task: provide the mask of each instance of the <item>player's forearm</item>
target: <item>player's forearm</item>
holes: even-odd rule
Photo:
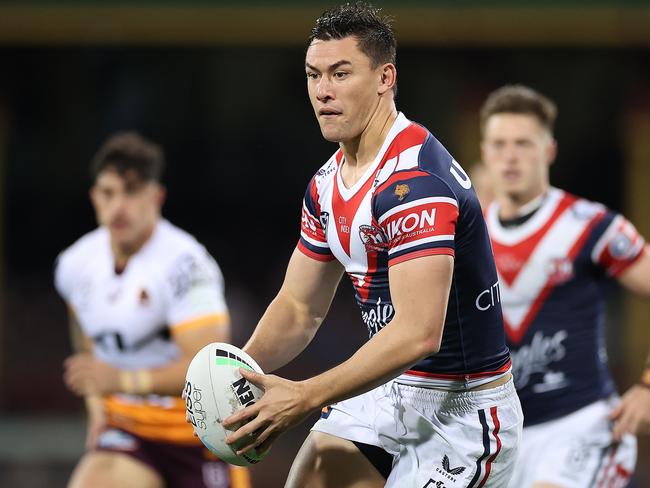
[[[276,298],[271,302],[258,324],[253,334],[243,349],[253,357],[263,370],[267,373],[271,372],[288,363],[304,350],[313,338],[324,318],[315,316],[307,307],[298,303],[285,293],[280,292]]]
[[[92,417],[103,415],[103,405],[101,397],[96,395],[88,395],[84,397],[84,401],[88,415]]]
[[[320,375],[304,381],[306,396],[311,408],[316,409],[365,392],[396,377],[421,359],[435,353],[439,350],[443,324],[442,320],[430,327],[419,327],[400,323],[397,315],[392,322],[377,334],[346,361]]]
[[[119,391],[123,393],[143,395],[154,394],[161,395],[180,396],[184,385],[187,369],[192,358],[183,356],[183,357],[163,367],[150,369],[124,370],[119,370]]]

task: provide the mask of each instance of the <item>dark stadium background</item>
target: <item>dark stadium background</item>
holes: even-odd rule
[[[311,22],[330,2],[222,2],[196,1],[191,8],[178,1],[139,1],[124,10],[107,1],[0,2],[0,486],[63,486],[83,446],[83,403],[63,389],[61,362],[70,352],[64,306],[52,288],[52,267],[57,253],[95,225],[88,199],[88,163],[103,138],[117,130],[135,129],[164,146],[168,160],[166,218],[194,234],[217,259],[225,275],[236,344],[243,345],[259,316],[280,285],[285,265],[298,237],[301,198],[309,177],[336,148],[322,139],[306,95],[303,65],[304,44]],[[560,105],[556,133],[561,151],[552,172],[553,184],[627,213],[646,237],[650,237],[650,163],[650,4],[640,1],[476,2],[376,2],[395,15],[398,40],[398,108],[430,129],[467,169],[478,160],[478,107],[488,92],[509,81],[529,84],[553,98]],[[348,356],[366,335],[345,278],[332,311],[312,347],[281,373],[295,380],[316,373]],[[649,307],[610,288],[609,350],[619,387],[626,388],[638,377],[649,344]],[[253,468],[258,487],[281,486],[291,461],[307,431],[310,421],[279,439],[270,459]],[[642,439],[635,487],[650,486],[650,441]]]

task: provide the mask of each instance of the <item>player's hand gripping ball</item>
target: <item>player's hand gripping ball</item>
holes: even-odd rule
[[[240,349],[227,343],[212,343],[202,348],[195,356],[188,368],[183,396],[186,402],[186,410],[187,418],[199,438],[208,449],[225,462],[240,466],[247,466],[258,462],[264,457],[253,450],[241,455],[235,454],[239,446],[226,444],[225,439],[230,433],[238,429],[241,425],[233,425],[232,430],[222,427],[222,421],[232,414],[259,400],[263,396],[263,391],[243,378],[239,372],[240,367],[263,374],[262,370],[250,356]]]

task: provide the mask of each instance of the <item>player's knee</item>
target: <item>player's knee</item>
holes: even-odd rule
[[[376,488],[384,485],[384,481],[365,458],[352,441],[312,430],[303,444],[295,460],[285,487],[295,488],[307,486],[322,488],[331,488],[345,486],[360,488]]]
[[[111,480],[110,476],[114,462],[111,456],[107,456],[101,453],[87,453],[81,459],[75,468],[68,483],[68,488],[84,488],[93,486],[99,488],[108,487]]]
[[[85,454],[75,469],[68,484],[68,488],[112,488],[116,486],[137,486],[143,488],[162,488],[164,484],[157,473],[141,463],[124,455],[115,453],[94,452]]]

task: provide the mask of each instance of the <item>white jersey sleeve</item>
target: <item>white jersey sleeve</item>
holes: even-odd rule
[[[57,257],[54,270],[54,284],[57,291],[64,301],[69,304],[72,290],[72,273],[70,260],[65,258],[66,256],[64,252]]]
[[[193,324],[199,325],[203,320],[215,321],[227,319],[228,313],[224,293],[224,285],[222,273],[215,260],[201,246],[196,249],[185,251],[172,260],[166,274],[166,281],[168,294],[167,321],[171,330]]]
[[[89,258],[89,248],[92,249],[88,244],[96,240],[98,231],[95,231],[80,238],[77,242],[60,253],[55,262],[54,273],[54,284],[57,291],[69,307],[73,307],[75,303],[75,299],[83,295],[86,280],[80,278],[84,268],[84,264]]]

